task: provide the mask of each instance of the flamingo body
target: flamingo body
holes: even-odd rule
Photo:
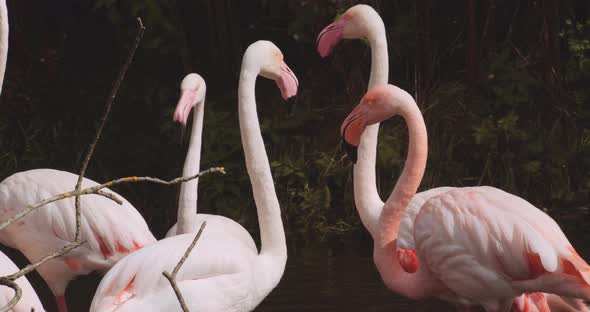
[[[207,225],[193,251],[189,256],[177,276],[177,282],[190,311],[248,311],[253,309],[265,296],[258,296],[256,273],[250,269],[259,253],[240,241],[225,237],[221,231],[216,231],[214,223],[207,219]],[[95,295],[90,311],[180,311],[180,306],[167,279],[162,275],[162,271],[172,271],[194,238],[194,234],[190,233],[166,238],[152,245],[146,247],[124,258],[105,275]]]
[[[199,213],[194,216],[194,224],[200,224],[206,220],[207,222],[207,231],[215,231],[219,230],[220,234],[234,238],[240,241],[245,246],[251,250],[257,252],[256,244],[253,239],[245,228],[235,221],[229,218],[223,216]],[[171,237],[177,235],[177,223],[171,227],[171,229],[167,232],[166,237]],[[198,229],[193,229],[192,232],[196,233]]]
[[[590,266],[578,255],[553,219],[523,199],[492,187],[472,187],[452,190],[429,199],[424,205],[416,218],[414,235],[418,254],[430,271],[456,294],[474,302],[480,303],[490,311],[500,309],[509,304],[513,298],[523,293],[540,291],[557,294],[563,296],[590,299]]]
[[[56,297],[64,296],[68,282],[79,275],[83,275],[96,270],[105,271],[120,259],[131,252],[156,241],[138,211],[126,200],[111,190],[104,190],[114,194],[123,201],[122,206],[99,195],[86,195],[81,197],[81,237],[85,243],[64,256],[46,262],[37,269]],[[75,240],[75,212],[74,197],[55,202],[32,212],[0,232],[0,243],[19,250],[31,261],[35,261],[44,256],[59,249]],[[0,185],[0,220],[4,221],[17,213],[27,205],[73,189],[79,176],[72,173],[50,169],[36,169],[17,173],[5,179]],[[83,179],[82,188],[95,186],[97,183],[89,179]]]
[[[11,311],[18,312],[29,312],[33,309],[36,311],[45,311],[35,291],[25,276],[23,276],[16,280],[16,282],[20,287],[22,291],[22,296],[18,303],[13,308]],[[12,274],[20,270],[4,253],[0,252],[0,276],[4,276]],[[0,286],[0,307],[6,306],[15,295],[14,289],[4,286]]]

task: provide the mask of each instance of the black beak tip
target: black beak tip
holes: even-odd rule
[[[346,152],[349,159],[351,160],[353,164],[356,164],[357,160],[357,155],[358,147],[348,143],[346,140],[342,140],[342,144]]]

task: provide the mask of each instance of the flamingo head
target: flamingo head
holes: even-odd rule
[[[375,30],[384,30],[384,26],[382,20],[376,11],[371,6],[360,4],[350,8],[335,21],[321,31],[317,38],[317,47],[319,54],[323,57],[328,56],[333,50],[340,40],[345,39],[350,39],[371,38]],[[375,23],[380,23],[376,28]]]
[[[260,40],[250,45],[244,54],[243,66],[249,66],[257,68],[259,71],[259,75],[275,81],[281,92],[283,98],[287,99],[297,94],[298,80],[294,73],[284,61],[283,55],[279,48],[271,42],[269,41]]]
[[[397,114],[405,106],[401,103],[407,101],[412,97],[405,91],[392,85],[381,85],[371,88],[364,96],[361,101],[346,118],[342,124],[340,129],[341,135],[346,152],[353,163],[357,162],[357,150],[362,135],[367,126],[381,122]]]
[[[204,101],[206,90],[206,85],[204,79],[199,75],[195,73],[190,73],[181,81],[181,95],[172,118],[176,122],[180,122],[184,126],[186,125],[191,109]]]

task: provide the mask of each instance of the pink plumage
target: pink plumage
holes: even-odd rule
[[[454,292],[475,302],[481,303],[492,310],[507,304],[514,297],[524,292],[542,291],[568,297],[590,299],[590,268],[586,262],[579,257],[555,221],[544,213],[521,198],[492,187],[472,187],[456,189],[431,198],[426,202],[416,218],[414,233],[418,255],[435,277],[440,280]]]
[[[78,276],[97,270],[106,271],[120,259],[131,252],[156,241],[139,212],[121,196],[109,190],[103,190],[113,193],[124,202],[120,205],[99,195],[86,195],[81,197],[81,237],[85,243],[64,256],[47,262],[37,269],[60,302],[60,309],[64,310],[63,299],[68,282]],[[0,233],[0,243],[19,250],[31,261],[34,261],[74,241],[75,237],[75,214],[74,197],[52,203],[33,212],[12,224]],[[35,203],[52,196],[72,190],[75,186],[78,176],[72,173],[50,169],[36,169],[15,174],[5,179],[0,185],[0,220],[5,221],[29,204]],[[94,181],[85,178],[81,186],[85,188],[97,185]]]

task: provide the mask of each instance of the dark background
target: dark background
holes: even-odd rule
[[[315,36],[345,9],[356,3],[370,4],[382,15],[387,31],[390,59],[390,81],[414,95],[425,117],[429,134],[429,161],[421,189],[442,186],[492,185],[521,196],[559,220],[587,220],[590,188],[590,112],[588,84],[590,76],[590,1],[554,0],[379,1],[229,0],[173,1],[139,0],[130,1],[98,0],[29,1],[9,0],[10,42],[8,65],[0,106],[0,179],[16,172],[36,168],[50,168],[77,172],[98,124],[107,95],[137,31],[136,17],[141,15],[147,30],[116,100],[102,138],[86,175],[98,182],[132,174],[171,178],[181,174],[190,128],[181,138],[181,127],[172,123],[172,113],[178,99],[180,81],[189,72],[201,73],[208,85],[201,168],[224,165],[229,175],[205,177],[199,181],[199,211],[225,215],[237,220],[256,235],[258,227],[249,181],[245,169],[237,119],[237,84],[242,54],[249,44],[260,39],[272,40],[280,49],[301,83],[297,97],[285,103],[273,83],[259,78],[257,89],[258,109],[283,215],[291,256],[311,248],[327,249],[332,254],[371,255],[372,241],[358,220],[352,197],[352,166],[339,146],[339,125],[367,88],[371,52],[363,40],[343,41],[327,59],[321,59],[315,49]],[[117,186],[116,190],[137,207],[159,239],[175,221],[177,188],[149,185]],[[387,197],[404,163],[407,140],[405,126],[397,119],[385,123],[380,134],[378,162],[378,184],[383,197]],[[589,232],[576,234],[582,242],[590,238]],[[563,227],[567,235],[574,227]]]

